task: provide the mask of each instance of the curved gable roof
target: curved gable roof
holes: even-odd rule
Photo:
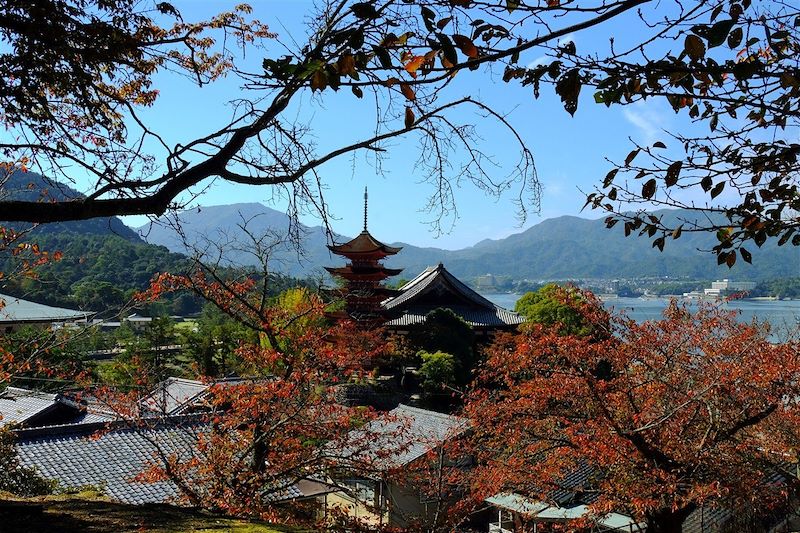
[[[441,262],[435,267],[429,267],[413,279],[400,288],[400,295],[383,302],[384,307],[389,311],[410,305],[424,295],[434,290],[445,289],[464,299],[470,304],[487,309],[493,309],[497,306],[470,288],[446,270]]]

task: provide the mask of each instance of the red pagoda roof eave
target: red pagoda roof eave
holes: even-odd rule
[[[364,254],[372,254],[379,253],[383,256],[396,254],[403,248],[399,247],[391,247],[380,242],[365,230],[356,237],[346,243],[335,245],[328,245],[328,249],[335,254],[346,256],[350,254],[354,254],[360,256]]]
[[[383,279],[400,274],[403,269],[377,268],[370,270],[361,271],[355,270],[350,267],[324,267],[330,274],[348,279],[363,279],[367,280],[374,279]]]
[[[333,254],[346,257],[346,258],[362,260],[379,260],[397,253],[393,251],[386,251],[382,249],[376,249],[368,251],[343,251],[334,246],[328,245],[328,248]]]

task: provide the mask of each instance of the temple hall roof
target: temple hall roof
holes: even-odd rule
[[[515,313],[496,305],[473,290],[453,275],[441,263],[435,267],[429,267],[398,290],[400,294],[381,303],[391,317],[385,325],[398,327],[425,323],[426,314],[438,308],[448,308],[474,327],[502,327],[513,326],[523,323],[524,319]]]

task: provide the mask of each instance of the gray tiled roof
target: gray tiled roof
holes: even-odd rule
[[[706,505],[700,505],[684,522],[682,532],[687,533],[732,533],[741,531],[752,530],[752,524],[757,523],[761,526],[758,531],[785,531],[794,530],[784,522],[787,518],[798,515],[797,507],[793,511],[779,507],[771,510],[765,507],[759,510],[759,516],[751,516],[746,512],[740,512],[729,507]],[[780,487],[787,487],[787,475],[783,473],[780,468],[773,468],[765,474],[763,482],[774,490]],[[791,472],[797,465],[784,465],[784,472]],[[783,527],[775,528],[783,523]]]
[[[18,454],[23,465],[36,468],[43,477],[57,480],[61,486],[71,488],[92,485],[101,487],[108,496],[121,502],[134,504],[167,502],[173,500],[179,495],[177,487],[169,481],[150,483],[135,482],[134,478],[154,462],[158,448],[168,454],[189,457],[193,451],[198,432],[206,426],[187,420],[180,424],[174,423],[144,430],[122,427],[97,435],[104,425],[88,423],[18,431]]]
[[[561,506],[565,506],[579,504],[589,504],[595,502],[599,497],[599,493],[593,488],[597,485],[594,480],[598,472],[596,469],[585,463],[583,463],[570,471],[558,481],[559,488],[551,491],[548,495],[548,499],[556,503]]]
[[[106,495],[121,502],[133,504],[156,503],[175,503],[181,494],[178,488],[171,480],[148,483],[135,481],[136,476],[152,465],[158,465],[160,454],[182,458],[194,457],[197,452],[196,446],[199,435],[208,430],[208,425],[197,415],[155,419],[152,427],[138,428],[129,427],[122,422],[84,423],[17,430],[17,450],[22,465],[35,468],[44,478],[57,480],[62,487],[73,488],[89,485],[100,487]],[[307,496],[298,484],[288,481],[266,495],[267,500],[277,502]]]
[[[465,298],[476,306],[490,308],[496,305],[470,288],[453,275],[441,263],[435,267],[429,267],[413,279],[403,285],[400,289],[400,295],[382,303],[387,310],[391,310],[404,306],[405,302],[410,302],[425,293],[441,285]]]
[[[83,423],[108,421],[114,418],[113,414],[104,412],[96,406],[88,406],[65,395],[37,391],[14,387],[8,387],[0,393],[0,426],[11,424],[17,424],[28,427],[70,423]]]
[[[471,308],[463,306],[445,306],[452,311],[470,325],[474,327],[499,327],[517,325],[523,323],[524,319],[517,314],[497,306],[492,309]],[[437,308],[433,306],[411,306],[399,316],[386,322],[385,325],[395,327],[416,325],[425,323],[427,314]]]
[[[24,423],[31,418],[55,407],[57,395],[13,387],[8,387],[0,393],[0,425],[5,425],[15,423]]]
[[[721,530],[726,522],[731,519],[733,515],[729,510],[722,508],[711,508],[702,506],[691,514],[689,516],[684,523],[682,530],[685,533],[704,533],[715,532]]]
[[[141,405],[146,409],[168,415],[177,414],[185,407],[208,389],[209,385],[200,381],[171,377],[158,384],[150,394],[141,401]]]
[[[409,464],[446,441],[466,431],[469,427],[469,421],[463,418],[400,404],[386,415],[368,423],[363,430],[354,431],[350,435],[351,439],[357,439],[366,434],[375,437],[362,460],[372,463],[378,470],[385,470]]]
[[[441,263],[435,267],[430,267],[400,288],[400,294],[384,301],[382,305],[391,316],[386,325],[392,327],[410,326],[424,323],[426,315],[431,311],[439,307],[450,309],[473,327],[501,327],[521,324],[524,320],[514,312],[499,307],[476,292],[455,277]],[[420,300],[427,294],[442,295],[450,293],[461,304],[445,303],[433,306],[429,301],[423,304]]]
[[[53,322],[69,320],[77,320],[86,318],[94,314],[94,313],[49,306],[6,295],[0,294],[0,301],[3,302],[0,306],[0,324],[7,322],[9,323],[28,322]]]
[[[189,415],[205,405],[212,387],[223,387],[241,384],[253,380],[237,377],[223,378],[208,382],[174,377],[170,377],[155,386],[152,392],[140,401],[140,405],[147,411],[164,415]]]

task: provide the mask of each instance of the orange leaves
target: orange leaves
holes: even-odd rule
[[[408,60],[405,63],[404,68],[413,78],[417,78],[417,71],[421,68],[425,61],[425,56],[410,56]]]
[[[358,75],[355,68],[355,60],[352,54],[344,54],[337,60],[337,70],[340,75],[345,75],[354,78]]]
[[[327,86],[327,76],[324,69],[320,68],[315,71],[312,75],[310,84],[312,91],[320,91],[324,90]]]
[[[466,410],[476,424],[473,446],[481,466],[471,483],[484,490],[512,487],[551,487],[577,468],[590,468],[595,473],[580,490],[598,491],[601,496],[593,505],[598,512],[621,508],[636,509],[638,518],[674,513],[700,502],[721,502],[723,498],[763,502],[761,495],[774,494],[776,488],[765,483],[762,466],[774,456],[789,452],[796,441],[800,406],[785,400],[800,397],[800,344],[771,344],[766,337],[768,330],[756,324],[739,324],[733,314],[707,304],[695,310],[672,303],[661,320],[637,323],[620,316],[612,318],[613,335],[603,339],[567,336],[556,327],[531,326],[515,338],[501,337],[490,350],[479,382],[489,386],[472,391]]]
[[[475,58],[479,55],[478,49],[473,42],[469,37],[463,35],[456,34],[451,37],[455,44],[464,55],[471,59]]]
[[[410,101],[414,101],[416,98],[416,94],[409,84],[401,83],[400,89],[402,94]]]
[[[426,71],[433,67],[434,61],[438,54],[438,51],[430,51],[423,55],[416,55],[410,52],[406,52],[402,54],[401,59],[404,65],[404,69],[414,78],[416,79],[420,71]]]

